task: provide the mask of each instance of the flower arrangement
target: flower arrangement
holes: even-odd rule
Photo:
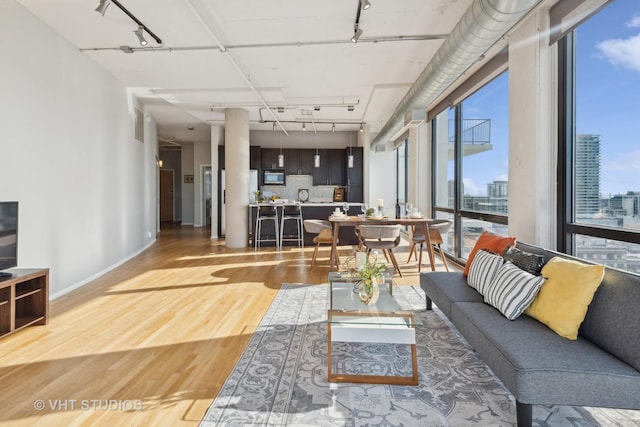
[[[360,279],[358,286],[358,290],[360,298],[365,304],[374,304],[378,297],[380,280],[386,267],[384,263],[377,264],[377,257],[374,256],[373,258],[367,257],[364,266],[356,273]]]

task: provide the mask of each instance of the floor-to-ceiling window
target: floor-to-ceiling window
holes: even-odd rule
[[[406,139],[395,149],[396,157],[396,168],[397,174],[396,181],[397,185],[396,190],[396,202],[403,208],[407,200],[407,194],[408,190],[407,186],[408,176],[408,140]],[[401,215],[405,211],[401,208]]]
[[[559,250],[612,267],[640,273],[640,162],[640,141],[638,130],[640,114],[640,4],[637,0],[617,0],[601,10],[559,41],[560,86],[559,184]]]
[[[508,174],[508,76],[505,71],[459,103],[444,110],[432,120],[432,131],[434,171],[433,205],[435,218],[445,218],[454,221],[454,226],[445,240],[444,248],[457,258],[466,259],[481,232],[487,229],[497,234],[506,234],[507,228]]]

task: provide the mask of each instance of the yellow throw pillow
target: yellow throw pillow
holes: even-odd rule
[[[546,263],[541,272],[542,277],[547,278],[533,302],[524,313],[546,325],[561,336],[573,340],[577,340],[578,330],[586,315],[588,307],[592,300],[594,295],[604,276],[604,265],[590,265],[558,257],[554,257]]]

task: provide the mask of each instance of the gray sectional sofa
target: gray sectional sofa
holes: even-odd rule
[[[477,353],[490,367],[515,397],[518,426],[532,426],[532,405],[566,405],[640,409],[640,276],[606,268],[604,278],[593,299],[575,341],[564,338],[536,320],[524,314],[513,321],[508,320],[498,310],[483,302],[483,297],[467,284],[466,277],[460,272],[423,272],[420,276],[421,287],[425,292],[428,311],[432,308],[432,301],[446,315]],[[574,259],[566,255],[517,242],[518,249],[543,255],[545,262],[555,256]]]

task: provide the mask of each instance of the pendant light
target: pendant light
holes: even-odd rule
[[[354,166],[354,157],[352,153],[352,141],[351,134],[350,132],[349,141],[350,143],[349,148],[348,163],[347,161],[348,168],[353,168]]]
[[[278,166],[279,168],[283,168],[284,166],[284,156],[282,152],[282,135],[280,132],[279,136],[280,146],[280,153],[278,156]],[[275,132],[275,130],[276,125],[274,121],[273,128]]]
[[[320,166],[320,156],[318,152],[317,133],[315,133],[316,150],[316,154],[314,156],[314,166],[315,168],[319,168]]]

